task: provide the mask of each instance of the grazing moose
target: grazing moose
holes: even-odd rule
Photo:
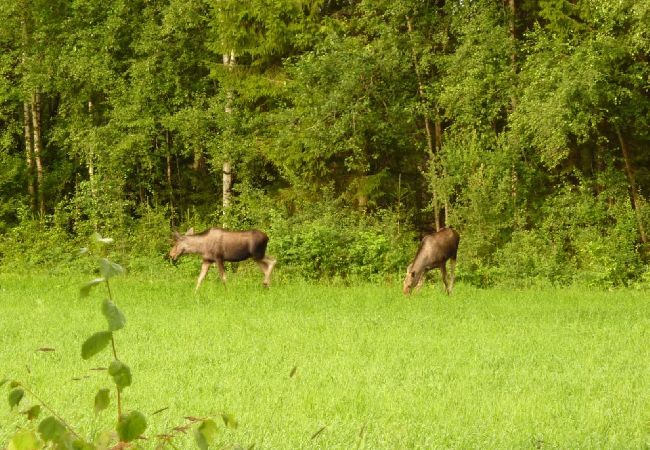
[[[420,246],[412,263],[408,266],[406,275],[403,286],[403,291],[405,295],[409,294],[414,287],[420,288],[424,280],[424,275],[426,271],[435,268],[440,268],[442,278],[447,294],[451,293],[454,283],[454,275],[457,253],[460,237],[458,233],[451,228],[443,228],[435,233],[425,236],[422,240]],[[448,259],[451,261],[450,266],[450,280],[447,279],[446,263]]]
[[[218,228],[211,228],[196,235],[191,227],[184,235],[174,232],[173,237],[175,242],[168,255],[174,261],[183,254],[199,254],[202,258],[202,268],[195,287],[197,291],[212,264],[215,264],[219,271],[222,280],[225,284],[226,279],[223,261],[236,262],[250,258],[254,259],[264,274],[264,286],[268,287],[270,283],[270,275],[277,261],[265,254],[269,236],[259,230],[241,231],[229,231]]]

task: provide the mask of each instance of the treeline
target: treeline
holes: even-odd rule
[[[449,224],[460,231],[459,277],[480,285],[506,281],[544,280],[556,283],[584,282],[604,286],[650,281],[648,258],[650,167],[650,3],[631,0],[371,0],[0,0],[0,258],[7,263],[56,264],[94,231],[123,237],[123,255],[158,258],[167,248],[170,229],[216,225],[263,228],[271,235],[270,249],[287,269],[305,276],[383,276],[400,273],[414,251],[419,235]]]

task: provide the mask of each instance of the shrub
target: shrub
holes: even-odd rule
[[[293,273],[305,278],[338,277],[357,277],[370,278],[380,276],[395,275],[403,270],[412,256],[414,245],[414,233],[396,233],[395,217],[387,213],[379,218],[373,218],[354,211],[344,209],[338,210],[333,209],[317,215],[309,212],[298,214],[288,219],[277,220],[272,223],[269,232],[273,236],[269,247],[284,266],[288,266]]]

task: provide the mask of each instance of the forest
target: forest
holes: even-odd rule
[[[76,267],[78,251],[94,233],[116,237],[115,258],[131,270],[164,265],[172,231],[220,226],[230,229],[263,229],[270,237],[269,250],[278,260],[278,272],[312,279],[355,278],[390,280],[401,276],[423,235],[447,225],[459,231],[458,280],[475,286],[576,283],[599,287],[650,286],[650,3],[629,0],[65,0],[0,0],[0,267],[51,270]]]

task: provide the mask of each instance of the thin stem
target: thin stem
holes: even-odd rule
[[[110,286],[108,279],[105,280],[108,292],[109,298],[112,302],[113,300],[112,294]]]
[[[58,420],[73,434],[78,438],[82,439],[80,435],[63,419],[56,413],[52,407],[51,407],[44,401],[38,396],[28,387],[25,384],[21,383],[21,387],[30,395],[34,398],[46,409],[51,412],[54,417]]]
[[[122,415],[122,410],[121,393],[120,389],[116,384],[116,396],[117,400],[118,418],[118,422]],[[113,355],[115,360],[118,360],[115,342],[115,341],[111,332],[111,342]]]
[[[116,385],[116,395],[117,403],[118,423],[122,416],[122,409],[121,392],[119,386]],[[115,360],[118,360],[117,352],[114,338],[111,332],[111,343],[113,355]],[[113,299],[109,281],[107,279],[105,280],[108,292],[109,298],[112,302]]]

